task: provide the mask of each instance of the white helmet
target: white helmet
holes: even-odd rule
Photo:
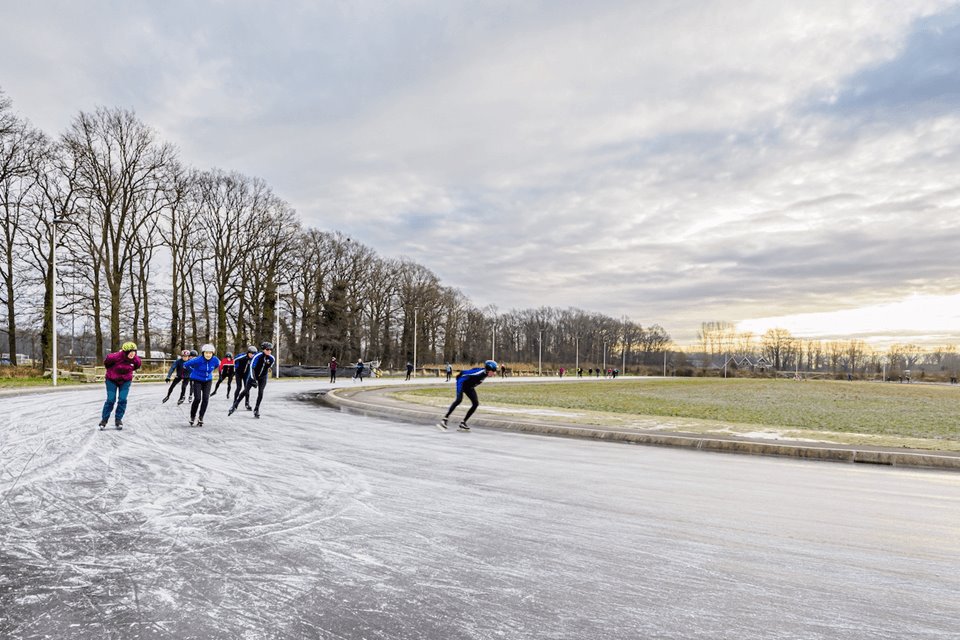
[[[215,353],[215,347],[211,344],[208,343],[203,345],[202,346],[200,350],[201,352],[202,353],[208,352]]]

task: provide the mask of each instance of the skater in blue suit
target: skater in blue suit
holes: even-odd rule
[[[193,391],[193,400],[191,406],[190,427],[196,422],[197,427],[202,427],[204,415],[208,404],[214,372],[219,370],[220,360],[215,354],[215,347],[211,344],[204,344],[201,348],[201,355],[187,361],[184,365],[189,372],[191,386]]]
[[[437,427],[442,430],[447,430],[447,422],[454,409],[462,402],[464,394],[468,397],[472,404],[457,429],[461,431],[470,431],[467,422],[479,406],[476,388],[481,383],[489,376],[494,374],[497,370],[498,366],[494,360],[486,360],[483,367],[460,371],[456,377],[456,385],[457,393],[456,398]]]

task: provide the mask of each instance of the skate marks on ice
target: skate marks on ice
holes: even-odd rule
[[[0,481],[0,638],[108,638],[622,638],[653,637],[781,638],[951,637],[960,623],[960,608],[953,597],[960,582],[943,568],[960,560],[955,524],[960,516],[960,480],[955,475],[738,458],[479,430],[470,436],[443,437],[434,429],[325,411],[283,399],[312,388],[316,383],[283,383],[272,387],[260,421],[210,406],[203,430],[188,429],[186,408],[132,400],[124,432],[94,435],[103,392],[80,392],[50,425],[50,412],[28,402],[2,405],[0,445],[12,458]]]
[[[364,489],[343,466],[268,436],[208,415],[207,422],[219,428],[199,433],[181,428],[178,410],[137,409],[132,400],[125,431],[106,434],[95,427],[102,397],[84,392],[75,407],[55,413],[31,399],[5,401],[7,420],[0,428],[3,466],[0,474],[0,637],[96,637],[126,629],[129,637],[242,637],[252,629],[280,629],[285,621],[259,612],[284,609],[286,603],[311,589],[321,575],[303,571],[303,549],[324,539],[323,523],[341,513]]]

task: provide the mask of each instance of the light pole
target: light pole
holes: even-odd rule
[[[276,282],[276,289],[275,318],[276,323],[274,351],[276,364],[276,379],[280,378],[280,302],[280,287],[285,286],[288,282]]]
[[[539,353],[538,358],[538,377],[542,377],[542,330],[539,331],[538,348]]]
[[[603,377],[606,377],[607,373],[607,344],[604,340],[603,347]]]
[[[626,373],[626,359],[627,337],[627,331],[626,316],[624,316],[623,323],[623,333],[622,356],[622,364],[621,373],[625,375]]]
[[[576,343],[575,370],[579,378],[579,336],[576,336],[575,339]]]
[[[495,315],[491,333],[492,340],[491,353],[491,360],[496,360],[495,353],[495,349],[496,343],[495,341],[496,337],[496,333],[497,321]]]
[[[58,379],[58,366],[57,317],[57,297],[56,293],[57,277],[57,260],[56,256],[57,236],[57,226],[61,224],[66,224],[77,225],[77,223],[62,217],[54,217],[52,220],[52,264],[51,283],[52,303],[52,385],[57,387]]]
[[[414,321],[413,344],[413,360],[412,358],[413,369],[412,374],[414,378],[416,377],[417,353],[417,340],[418,318],[418,311],[415,307],[414,312]]]

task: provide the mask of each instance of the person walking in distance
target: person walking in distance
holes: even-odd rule
[[[247,376],[251,362],[258,350],[252,345],[247,348],[246,353],[236,358],[234,365],[235,367],[236,389],[232,405],[228,412],[228,416],[233,414],[239,405],[241,396],[244,398],[245,406],[246,410],[253,410],[249,403],[249,392],[250,388],[247,382]]]
[[[445,376],[446,374],[445,382],[449,382],[451,380],[452,374],[452,366],[448,361],[445,365]]]
[[[168,401],[172,393],[178,384],[181,385],[180,395],[177,404],[183,404],[189,382],[188,373],[183,365],[190,359],[190,350],[182,350],[179,358],[173,362],[167,374],[165,381],[170,383],[171,377],[175,375],[174,381],[171,383],[166,395],[162,401],[164,403]]]
[[[121,347],[120,351],[107,355],[103,362],[106,368],[105,379],[107,397],[102,410],[101,420],[99,426],[102,431],[105,427],[116,404],[115,421],[116,430],[121,430],[123,425],[122,421],[127,405],[127,398],[133,378],[133,372],[141,366],[141,361],[136,352],[137,346],[134,342],[125,342]]]
[[[272,343],[264,341],[261,345],[261,351],[255,355],[251,361],[247,374],[247,381],[254,387],[258,389],[257,398],[254,408],[254,418],[260,418],[259,411],[263,397],[269,373],[275,362],[275,358],[272,355]]]
[[[410,380],[413,372],[414,367],[412,363],[408,361],[406,364],[406,375],[405,380],[408,381]]]
[[[215,354],[215,347],[211,344],[204,344],[201,348],[201,355],[191,359],[184,365],[188,368],[193,392],[193,400],[191,404],[190,421],[190,426],[203,427],[203,420],[208,403],[213,379],[213,372],[219,369],[220,361]]]
[[[353,380],[359,380],[362,384],[364,363],[363,363],[362,359],[358,359],[358,360],[355,366],[356,368]]]
[[[337,372],[338,364],[336,358],[332,356],[328,366],[330,373],[330,383],[332,384],[336,383]]]
[[[456,397],[437,427],[442,430],[447,430],[447,423],[451,414],[462,401],[465,394],[470,400],[471,406],[457,428],[461,431],[469,431],[468,421],[478,407],[479,403],[476,391],[476,387],[488,377],[496,373],[498,366],[494,360],[486,360],[483,367],[481,367],[460,371],[456,377]]]
[[[234,361],[232,352],[227,352],[222,360],[220,360],[218,381],[213,391],[210,395],[215,396],[225,377],[227,380],[227,389],[226,393],[229,400],[230,396],[231,386],[234,376]]]

